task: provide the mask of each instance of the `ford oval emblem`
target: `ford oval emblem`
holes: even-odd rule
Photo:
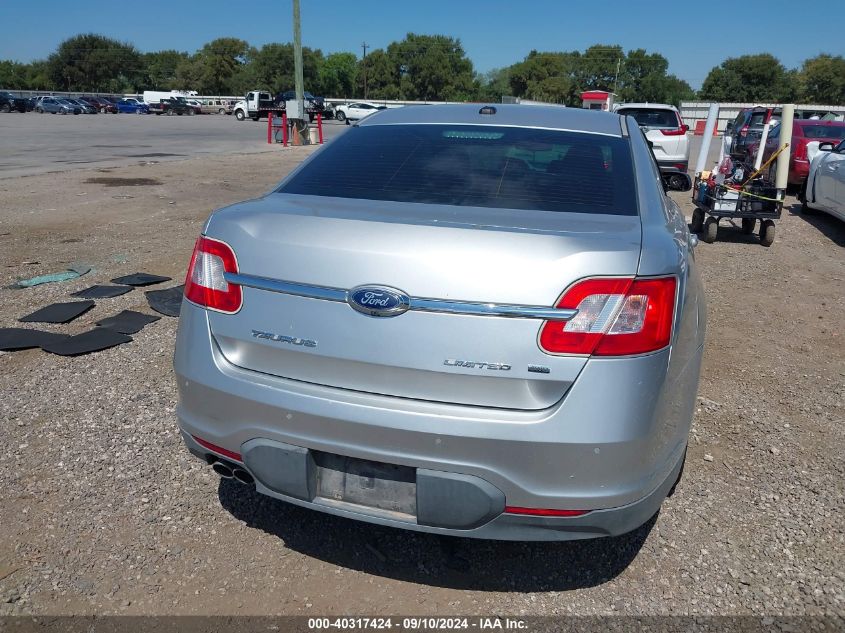
[[[407,311],[410,306],[410,299],[408,295],[396,289],[383,286],[368,285],[355,287],[347,293],[347,301],[352,308],[361,313],[376,317],[390,317],[397,316]]]

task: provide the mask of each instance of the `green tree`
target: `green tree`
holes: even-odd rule
[[[49,81],[54,85],[63,90],[94,91],[108,91],[123,87],[133,87],[141,81],[143,68],[140,55],[133,45],[95,34],[76,35],[62,42],[57,49],[47,60],[47,73]]]
[[[829,105],[845,105],[845,59],[842,55],[832,56],[828,54],[822,54],[812,58],[805,60],[797,76],[799,91],[799,97],[802,102]]]
[[[494,102],[500,102],[503,96],[512,94],[510,83],[511,67],[506,67],[492,70],[484,74],[480,74],[476,75],[476,82],[479,86],[478,99],[483,101]]]
[[[384,49],[375,49],[369,55],[359,63],[358,82],[358,94],[368,98],[385,99],[402,99],[407,98],[400,92],[400,74],[398,65],[391,58]]]
[[[204,45],[197,54],[200,69],[199,86],[198,91],[205,94],[230,94],[232,90],[232,79],[248,61],[248,55],[251,49],[247,42],[237,38],[225,37],[216,39]]]
[[[702,99],[726,102],[788,102],[794,99],[796,92],[795,84],[785,67],[772,54],[758,54],[726,59],[720,66],[712,68],[703,84],[699,95]]]
[[[621,71],[622,63],[625,57],[622,47],[618,45],[610,45],[596,44],[588,48],[581,54],[575,76],[579,88],[583,90],[598,90],[613,91],[618,81],[617,70]]]
[[[386,50],[375,50],[362,61],[359,76],[359,88],[363,93],[363,83],[366,76],[368,95],[375,98],[415,100],[437,100],[458,101],[473,99],[478,92],[479,86],[475,79],[472,64],[466,55],[458,39],[442,35],[422,35],[408,33],[402,41],[391,43]]]
[[[248,91],[258,89],[268,90],[274,93],[294,89],[294,54],[293,45],[289,43],[270,43],[257,50],[253,49],[249,55],[249,61],[238,69],[231,82],[232,94],[243,94]],[[306,91],[319,92],[319,70],[323,60],[322,51],[303,47],[303,74]]]
[[[577,82],[576,71],[580,67],[581,57],[580,52],[543,52],[531,51],[525,59],[509,68],[509,80],[511,91],[514,96],[540,101],[570,105],[575,105],[578,100],[579,86]]]
[[[146,53],[141,57],[145,70],[144,86],[154,90],[167,90],[178,89],[177,72],[179,65],[188,60],[189,56],[187,53],[173,50]]]
[[[334,53],[327,56],[319,68],[319,90],[323,96],[354,97],[358,81],[358,61],[355,55],[351,53],[345,52],[343,53]]]
[[[29,87],[27,84],[27,64],[24,64],[9,60],[0,60],[0,87],[7,89],[24,89]]]

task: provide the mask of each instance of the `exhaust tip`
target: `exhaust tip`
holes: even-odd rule
[[[243,469],[237,468],[232,471],[233,477],[238,481],[243,484],[250,485],[254,485],[255,481],[253,476],[247,471]]]
[[[233,473],[232,469],[226,464],[222,462],[218,461],[212,464],[212,469],[219,475],[223,478],[228,479],[233,478]]]

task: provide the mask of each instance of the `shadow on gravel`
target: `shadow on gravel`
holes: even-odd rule
[[[741,227],[740,220],[733,220],[723,219],[719,224],[716,242],[712,244],[701,243],[705,246],[712,246],[716,245],[720,242],[746,244],[759,244],[759,220],[756,226],[753,234],[743,234]],[[692,232],[691,224],[687,224],[691,232]],[[701,237],[701,233],[698,233],[699,237]]]
[[[656,515],[639,529],[620,537],[567,542],[533,543],[490,541],[444,537],[363,523],[298,507],[259,494],[253,489],[231,480],[222,479],[217,492],[223,508],[248,526],[278,537],[284,547],[329,563],[371,574],[409,582],[455,589],[528,592],[541,591],[560,591],[591,587],[605,583],[624,571],[641,549],[656,520]]]
[[[801,204],[794,204],[787,208],[789,214],[803,220],[814,227],[836,244],[845,247],[845,222],[829,214],[823,212],[817,211],[811,214],[801,213]]]

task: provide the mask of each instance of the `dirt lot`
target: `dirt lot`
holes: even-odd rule
[[[73,360],[35,350],[0,354],[0,461],[0,614],[367,614],[845,614],[845,461],[845,225],[827,216],[800,216],[794,204],[779,224],[777,243],[768,250],[734,228],[724,228],[717,244],[698,246],[709,298],[709,339],[684,479],[655,521],[622,538],[563,544],[527,544],[445,539],[361,524],[288,506],[218,477],[182,448],[175,421],[176,392],[170,363],[177,319],[163,318],[135,335],[133,343]],[[0,289],[0,327],[15,327],[17,318],[93,283],[138,270],[169,275],[180,284],[192,245],[210,209],[265,192],[310,149],[263,153],[238,162],[222,157],[5,179],[0,182],[0,286],[83,261],[95,269],[82,279],[25,290]],[[57,331],[82,332],[99,319],[129,307],[148,311],[140,289],[118,298],[98,301],[96,309]],[[104,180],[150,178],[145,184]]]

